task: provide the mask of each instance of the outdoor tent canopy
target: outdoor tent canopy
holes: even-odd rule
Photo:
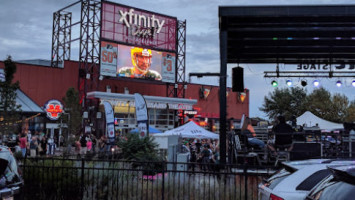
[[[327,130],[340,129],[344,128],[343,125],[343,124],[336,123],[325,120],[315,115],[309,111],[306,111],[305,113],[298,117],[297,118],[297,125],[301,125],[306,124],[308,128],[309,127],[316,126],[317,123],[318,125],[318,127],[322,130]]]
[[[157,133],[163,133],[161,131],[157,129],[150,126],[149,127],[149,133],[154,133],[152,134]],[[139,132],[138,128],[136,128],[134,129],[129,132],[135,134]]]
[[[165,131],[165,132],[161,134],[157,134],[153,135],[158,137],[161,136],[179,135],[183,138],[190,138],[209,139],[219,139],[219,135],[212,132],[206,130],[195,123],[191,121],[181,126],[171,130]]]

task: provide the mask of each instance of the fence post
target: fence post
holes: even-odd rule
[[[85,163],[84,158],[82,158],[81,167],[81,185],[80,190],[81,190],[80,192],[82,197],[84,197],[84,167]]]
[[[162,200],[164,200],[164,196],[165,190],[164,188],[165,184],[165,161],[162,161]]]
[[[248,188],[248,182],[247,184],[248,180],[247,169],[248,168],[246,164],[244,164],[244,171],[243,169],[244,173],[244,177],[245,181],[244,179],[245,187],[244,185],[245,189],[244,187],[245,196],[245,200],[249,199],[248,198],[248,191],[247,186]]]

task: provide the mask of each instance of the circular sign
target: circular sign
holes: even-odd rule
[[[44,108],[48,118],[52,120],[56,120],[59,119],[59,118],[63,112],[63,106],[60,101],[56,100],[50,100],[45,104],[45,108]]]

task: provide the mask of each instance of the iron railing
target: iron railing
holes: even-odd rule
[[[25,182],[23,190],[25,199],[164,199],[252,199],[257,199],[257,188],[262,179],[268,176],[276,170],[275,168],[262,168],[237,165],[225,165],[190,163],[146,162],[131,162],[111,160],[64,159],[62,158],[27,158],[19,162]]]

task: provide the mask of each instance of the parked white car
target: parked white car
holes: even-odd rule
[[[354,199],[355,195],[355,166],[343,166],[339,167],[331,167],[332,174],[319,183],[309,194],[306,199],[309,200],[323,200],[346,199]]]
[[[7,146],[0,146],[0,175],[1,173],[0,180],[0,199],[12,199],[20,194],[21,188],[23,185],[23,180],[18,171],[18,167],[17,162],[13,155]]]
[[[298,161],[294,161],[286,162],[282,163],[283,168],[278,171],[273,175],[269,178],[260,183],[258,187],[258,200],[296,200],[305,199],[311,190],[313,188],[321,181],[325,178],[330,175],[331,171],[326,167],[331,166],[354,165],[354,160],[342,160],[320,159],[310,159],[312,160]]]

